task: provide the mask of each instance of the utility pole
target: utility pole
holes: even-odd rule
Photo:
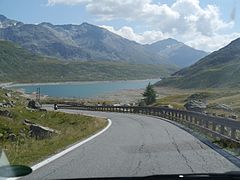
[[[40,88],[37,88],[36,99],[36,101],[40,102],[40,96],[41,96],[40,92]]]

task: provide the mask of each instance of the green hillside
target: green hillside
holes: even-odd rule
[[[158,86],[170,86],[182,88],[208,88],[231,87],[240,87],[240,38],[233,41],[225,47],[217,51],[212,53],[199,61],[193,65],[187,68],[185,68],[173,74],[171,77],[163,79],[161,82],[157,83]]]
[[[0,41],[0,82],[50,82],[73,81],[80,81],[103,80],[118,80],[139,79],[154,78],[158,78],[169,75],[177,70],[176,67],[168,65],[154,65],[132,64],[124,62],[100,61],[102,62],[92,61],[61,61],[53,59],[45,58],[30,54],[25,50],[20,47],[12,43],[4,41]]]

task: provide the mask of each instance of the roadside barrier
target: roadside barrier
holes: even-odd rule
[[[226,140],[233,143],[240,145],[240,121],[235,120],[228,118],[218,117],[209,115],[202,113],[184,110],[180,110],[163,107],[151,107],[129,106],[86,106],[80,105],[76,103],[67,103],[63,104],[58,104],[58,109],[74,109],[79,110],[100,111],[109,112],[130,113],[150,115],[161,117],[174,121],[189,127],[197,129],[202,132],[209,135],[215,139],[220,140]]]

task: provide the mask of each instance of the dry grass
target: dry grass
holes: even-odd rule
[[[18,94],[11,92],[12,96],[11,98],[7,98],[4,94],[7,90],[0,89],[0,100],[12,100],[16,101],[16,105],[12,108],[2,108],[2,109],[11,111],[13,118],[7,118],[0,115],[0,149],[4,149],[9,159],[11,164],[31,165],[61,150],[74,143],[92,135],[102,129],[107,125],[106,119],[85,116],[81,115],[64,113],[60,112],[53,112],[31,111],[26,109],[25,107],[27,103],[26,99],[22,97]],[[29,136],[29,127],[23,124],[23,119],[27,119],[33,122],[54,129],[60,132],[60,134],[55,134],[50,138],[42,140],[37,140]],[[8,136],[12,133],[16,135],[15,141],[9,141]]]

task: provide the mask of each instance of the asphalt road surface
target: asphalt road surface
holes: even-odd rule
[[[76,149],[48,164],[36,170],[30,175],[23,179],[38,179],[75,178],[98,177],[135,176],[143,176],[159,174],[200,173],[221,173],[229,171],[239,171],[240,169],[222,156],[190,134],[168,122],[156,118],[131,114],[110,113],[102,112],[94,112],[67,110],[60,110],[75,113],[81,113],[107,117],[111,119],[112,123],[109,129],[100,135]]]

